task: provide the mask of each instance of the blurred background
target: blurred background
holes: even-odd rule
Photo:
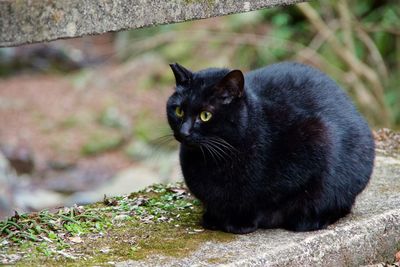
[[[14,211],[23,212],[66,205],[83,204],[100,200],[104,197],[138,190],[151,183],[176,181],[181,179],[177,154],[178,144],[174,141],[160,138],[170,132],[165,118],[165,103],[173,88],[174,80],[168,64],[178,62],[194,71],[208,67],[221,67],[238,68],[246,71],[284,60],[294,60],[313,65],[327,73],[344,87],[374,129],[381,127],[400,129],[400,6],[398,1],[374,1],[326,0],[282,8],[277,8],[204,20],[53,42],[0,49],[0,217],[11,215]]]

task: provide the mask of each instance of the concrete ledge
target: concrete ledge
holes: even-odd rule
[[[99,1],[81,0],[0,0],[0,46],[13,46],[28,43],[47,41],[63,38],[75,37],[90,34],[98,34],[106,32],[145,27],[160,24],[179,22],[190,20],[206,18],[266,8],[281,5],[287,5],[301,2],[305,0],[264,0],[242,1],[216,0],[171,0],[167,1],[151,0],[103,0]]]
[[[187,266],[191,265],[202,266],[222,265],[227,266],[306,266],[357,266],[393,260],[394,256],[400,245],[400,160],[395,158],[378,156],[376,160],[376,166],[373,177],[368,187],[358,199],[352,214],[325,230],[303,233],[297,233],[281,230],[261,230],[251,234],[239,236],[232,242],[221,244],[210,242],[205,243],[195,252],[189,256],[181,259],[176,259],[163,256],[154,256],[144,261],[127,261],[116,264],[116,266]]]

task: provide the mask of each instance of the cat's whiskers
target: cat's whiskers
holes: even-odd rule
[[[216,140],[211,140],[213,139],[209,140],[211,142],[216,145],[221,149],[231,152],[233,154],[235,151],[231,147],[227,146],[224,144]]]
[[[213,140],[219,141],[222,146],[222,144],[227,147],[228,147],[238,153],[240,151],[237,149],[228,142],[222,138],[218,137],[213,137],[212,136]]]
[[[209,144],[203,142],[202,141],[201,146],[203,146],[211,156],[216,164],[218,163],[215,157],[215,154],[214,149],[211,148]]]
[[[168,134],[155,139],[154,139],[149,142],[153,145],[151,145],[151,157],[154,157],[156,154],[157,156],[159,152],[163,150],[163,147],[167,146],[173,141],[175,141],[174,135],[172,134]]]
[[[208,143],[209,146],[210,144],[210,148],[214,151],[217,156],[217,158],[221,160],[225,160],[226,158],[224,156],[225,153],[221,153],[224,151],[219,148],[219,147],[212,143]]]
[[[207,163],[204,151],[202,145],[199,146],[199,147],[202,153],[205,164],[207,164]]]
[[[212,140],[208,140],[208,144],[216,150],[223,160],[224,159],[223,155],[227,156],[231,159],[232,159],[232,155],[228,152],[232,152],[230,150],[226,151],[227,150],[220,146],[221,144]]]
[[[231,161],[234,159],[238,159],[238,154],[236,149],[224,140],[226,142],[225,143],[215,138],[210,137],[202,141],[202,144],[207,150],[213,158],[216,163],[219,162],[223,161],[228,162],[226,161]],[[224,144],[227,143],[228,145]],[[229,156],[229,160],[228,159]]]
[[[239,151],[225,140],[219,137],[212,137],[208,139],[208,140],[216,144],[217,147],[218,145],[218,148],[223,150],[225,154],[231,158],[232,161],[233,157],[237,160],[241,161],[240,160],[240,155]]]
[[[170,134],[167,134],[163,136],[157,138],[152,141],[156,142],[161,140],[162,142],[162,140],[172,138],[174,136],[171,132]]]
[[[163,136],[162,136],[151,141],[153,143],[156,148],[158,148],[162,147],[162,146],[167,144],[174,140],[173,134],[168,134]]]

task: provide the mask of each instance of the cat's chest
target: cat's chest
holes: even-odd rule
[[[244,159],[229,157],[231,158],[217,158],[213,156],[201,153],[197,154],[186,151],[181,151],[180,158],[181,166],[183,175],[186,182],[189,186],[192,185],[205,188],[236,187],[240,186],[253,179],[249,178],[255,175],[252,171],[254,167],[251,162]]]
[[[181,165],[183,174],[186,178],[199,180],[206,181],[213,181],[217,183],[233,178],[239,174],[240,167],[237,162],[226,160],[216,159],[212,157],[206,155],[205,157],[198,157],[194,158],[193,155],[186,155],[184,154],[181,158]]]
[[[231,158],[219,161],[213,158],[204,157],[201,153],[197,155],[188,151],[181,151],[180,157],[182,172],[186,183],[191,192],[204,203],[235,203],[246,197],[249,192],[255,192],[254,188],[257,188],[258,181],[262,180],[263,175],[256,167],[250,159],[242,157],[233,159]]]

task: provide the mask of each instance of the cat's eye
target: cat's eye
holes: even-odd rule
[[[184,111],[180,108],[182,107],[178,106],[175,108],[175,113],[177,117],[182,118],[184,114]]]
[[[212,113],[207,111],[202,111],[200,114],[200,119],[204,122],[206,122],[210,120],[212,116]]]

